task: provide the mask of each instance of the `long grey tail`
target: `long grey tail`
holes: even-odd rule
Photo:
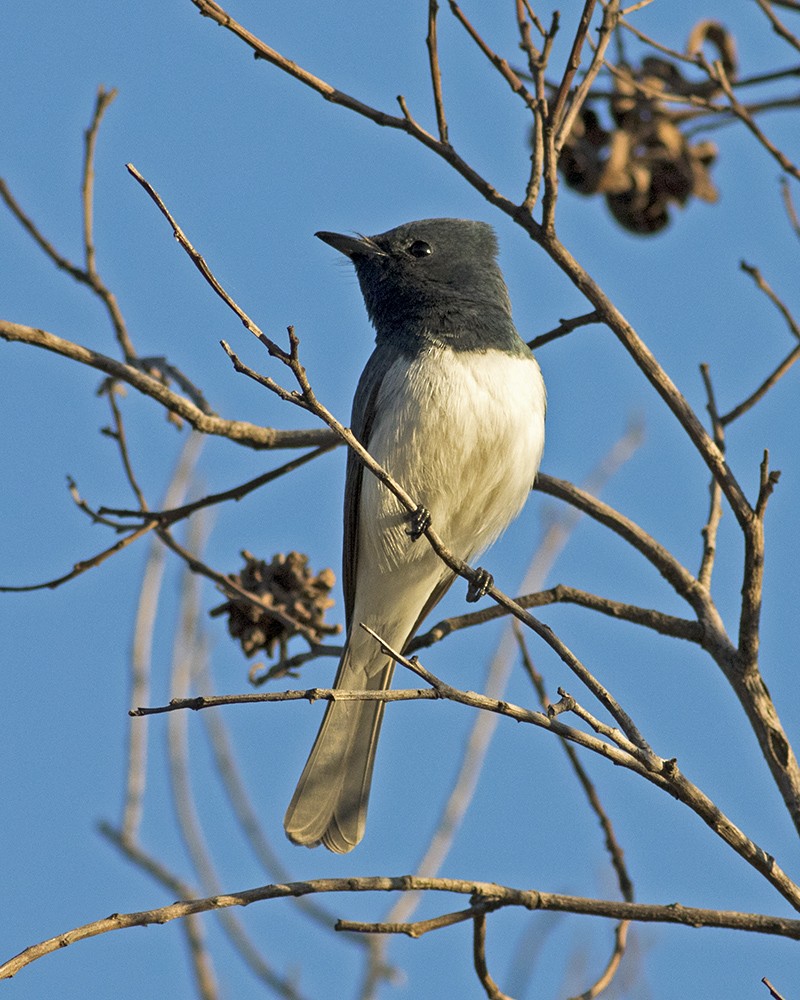
[[[353,849],[364,835],[372,774],[385,703],[376,701],[329,702],[320,729],[285,816],[284,827],[288,838],[296,844],[313,847],[321,843],[332,852],[345,853]],[[369,664],[370,669],[355,665],[349,646],[343,656],[335,681],[335,687],[354,690],[382,690],[390,685],[394,665],[392,661]]]

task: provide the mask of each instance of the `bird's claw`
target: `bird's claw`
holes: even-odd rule
[[[466,598],[467,602],[474,603],[481,599],[492,587],[494,583],[493,577],[491,573],[479,566],[475,571],[474,578],[469,581]]]
[[[410,516],[410,526],[406,532],[413,542],[417,541],[425,532],[430,527],[432,519],[429,510],[423,506],[419,506]]]

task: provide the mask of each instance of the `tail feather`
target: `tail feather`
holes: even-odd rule
[[[284,827],[288,838],[296,844],[313,847],[321,843],[335,853],[345,853],[353,849],[363,837],[373,768],[385,703],[374,701],[334,702],[329,704],[318,734],[285,816]],[[344,655],[336,680],[336,688],[383,690],[390,685],[394,664],[389,660],[378,670],[365,671],[353,666],[349,649]]]

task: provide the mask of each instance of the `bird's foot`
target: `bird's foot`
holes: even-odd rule
[[[466,598],[467,602],[474,603],[481,599],[492,587],[494,583],[493,577],[491,573],[481,567],[475,569],[475,574],[473,579],[469,581]]]
[[[432,519],[429,510],[423,506],[419,506],[414,512],[409,515],[410,521],[410,526],[406,532],[413,542],[417,541],[425,532],[430,527]]]

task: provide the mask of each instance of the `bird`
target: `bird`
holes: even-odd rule
[[[498,245],[494,229],[485,222],[454,218],[433,218],[404,224],[374,237],[319,231],[315,235],[352,261],[375,336],[375,347],[359,380],[352,407],[351,430],[368,451],[421,506],[412,516],[350,450],[348,454],[344,503],[343,570],[346,640],[333,685],[336,689],[382,691],[390,687],[395,662],[360,625],[366,624],[392,648],[401,652],[456,578],[421,535],[431,525],[453,555],[468,562],[481,554],[519,514],[534,483],[543,453],[546,393],[539,365],[513,324],[509,294],[497,260]],[[320,728],[284,818],[284,831],[294,844],[345,853],[355,848],[364,835],[372,774],[385,703],[379,700],[329,701]],[[492,584],[489,574],[480,570],[478,591],[467,595],[475,600]]]

